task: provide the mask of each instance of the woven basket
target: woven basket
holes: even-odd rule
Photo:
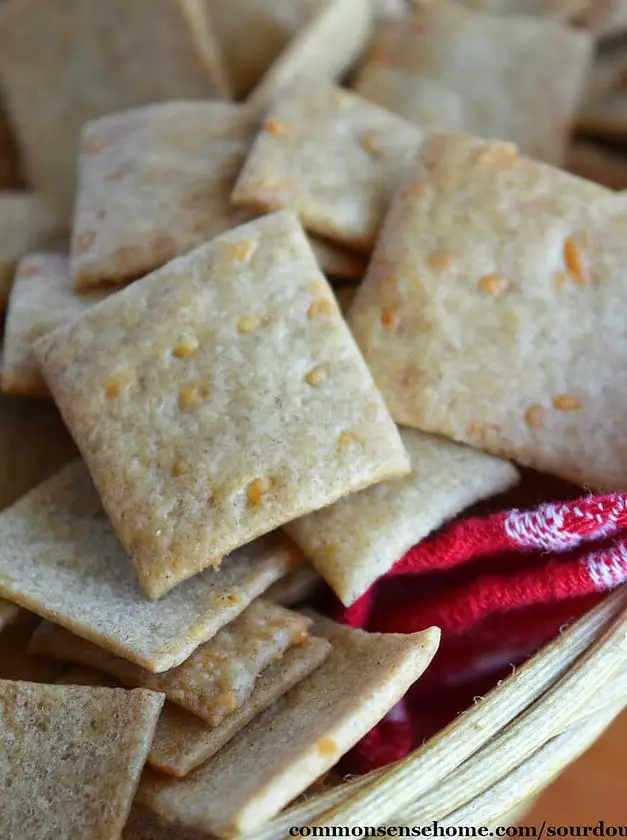
[[[537,795],[600,736],[627,705],[627,584],[567,630],[484,697],[476,699],[475,704],[441,732],[403,760],[306,799],[281,813],[277,818],[252,835],[256,840],[280,840],[294,826],[339,826],[351,828],[386,825],[428,826],[436,819],[442,828],[457,826],[509,826],[523,817]]]

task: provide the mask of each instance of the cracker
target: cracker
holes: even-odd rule
[[[48,477],[77,455],[76,446],[53,405],[33,400],[27,400],[10,395],[0,394],[0,510],[10,505],[34,486]]]
[[[20,611],[18,606],[13,603],[0,598],[0,633],[17,619]]]
[[[163,702],[163,696],[142,690],[130,692],[119,689],[50,685],[21,682],[0,681],[0,744],[3,756],[3,784],[0,788],[0,808],[4,836],[11,839],[88,837],[92,840],[115,840],[119,838],[127,817]]]
[[[77,317],[91,306],[103,299],[107,295],[99,292],[79,296],[74,292],[70,278],[68,258],[62,254],[42,253],[26,256],[18,265],[10,297],[5,327],[2,367],[2,391],[18,394],[48,396],[49,392],[41,375],[37,361],[32,351],[33,341],[60,325]]]
[[[570,174],[517,156],[514,147],[500,142],[447,134],[429,139],[387,216],[378,248],[350,312],[349,322],[396,422],[449,437],[575,483],[603,487],[627,488],[627,432],[620,421],[626,404],[619,359],[625,340],[622,311],[623,266],[627,260],[627,209],[612,191]],[[591,346],[590,335],[600,336]]]
[[[319,592],[322,587],[323,582],[320,576],[309,563],[303,562],[295,569],[270,587],[264,595],[267,599],[284,606],[293,606],[307,600]]]
[[[248,0],[207,0],[213,27],[220,44],[223,61],[232,92],[236,98],[245,98],[292,40],[305,27],[320,8],[320,0]]]
[[[78,186],[71,251],[71,273],[76,288],[82,291],[104,284],[122,285],[146,274],[218,235],[248,220],[248,214],[231,206],[230,195],[259,123],[259,117],[240,105],[226,102],[168,102],[110,115],[87,124],[82,132]]]
[[[131,557],[142,587],[155,598],[254,538],[357,489],[408,471],[408,462],[397,431],[358,351],[296,218],[286,212],[263,218],[219,237],[95,306],[78,320],[39,339],[35,348],[47,382],[81,449],[118,536]]]
[[[571,144],[567,157],[567,167],[569,171],[579,176],[596,182],[613,190],[627,190],[627,162],[622,155],[614,153],[602,147],[583,141],[576,141]]]
[[[353,603],[381,576],[387,572],[410,548],[459,512],[482,499],[510,488],[519,480],[518,472],[511,464],[464,446],[410,429],[401,429],[401,437],[411,460],[412,472],[408,477],[380,484],[340,500],[330,507],[289,523],[283,528],[301,548],[322,576],[346,605]]]
[[[18,261],[28,253],[44,245],[57,234],[58,222],[48,208],[38,196],[32,193],[0,192],[0,314],[4,313],[12,286],[15,267]]]
[[[293,83],[297,79],[306,77],[323,81],[333,81],[338,79],[352,67],[367,43],[371,33],[374,11],[372,4],[363,0],[319,0],[317,12],[278,57],[248,98],[248,102],[254,107],[265,109],[281,91],[284,87]]]
[[[0,679],[6,680],[50,683],[54,681],[65,671],[67,666],[63,663],[28,654],[27,649],[33,633],[40,622],[39,618],[25,610],[20,609],[16,618],[0,632]]]
[[[391,20],[379,25],[369,56],[354,82],[357,92],[417,124],[421,129],[456,130],[515,142],[525,154],[555,164],[562,163],[568,124],[574,114],[591,57],[592,41],[588,33],[560,23],[539,18],[486,15],[463,7],[449,0],[438,0],[415,15],[411,25]]]
[[[140,784],[137,801],[158,815],[183,826],[206,831],[221,837],[252,831],[270,819],[325,772],[384,716],[426,669],[439,644],[439,631],[435,628],[411,635],[370,634],[321,620],[314,629],[328,638],[333,646],[330,655],[320,667],[238,734],[219,754],[183,779],[171,780],[148,776]]]
[[[367,253],[371,251],[392,193],[416,152],[422,134],[415,126],[360,97],[332,86],[309,80],[296,84],[285,90],[270,109],[236,184],[232,197],[234,203],[254,211],[263,212],[287,208],[296,213],[307,229],[342,245]]]
[[[7,3],[0,13],[0,73],[6,99],[22,144],[25,167],[30,179],[65,219],[70,217],[75,189],[76,156],[81,128],[85,122],[110,113],[160,101],[207,98],[228,95],[228,86],[204,6],[193,0],[80,0],[27,0],[16,5]]]
[[[304,645],[292,648],[278,661],[261,674],[250,697],[240,708],[228,715],[218,727],[208,727],[198,718],[171,704],[166,704],[158,723],[148,761],[150,765],[162,772],[179,777],[184,776],[216,754],[246,726],[298,683],[304,679],[328,657],[331,647],[326,639],[309,637]]]
[[[462,4],[477,11],[493,14],[505,14],[535,16],[561,21],[569,21],[587,9],[590,0],[461,0]],[[420,0],[414,0],[417,6]]]
[[[600,53],[590,73],[575,122],[578,129],[594,134],[616,135],[620,136],[627,135],[627,57],[623,48]]]
[[[31,640],[30,652],[95,668],[111,675],[128,687],[141,687],[165,693],[168,700],[194,714],[211,726],[217,726],[247,701],[254,689],[256,680],[264,669],[281,658],[287,649],[294,644],[301,644],[307,636],[308,618],[270,602],[259,599],[210,640],[201,645],[179,666],[160,674],[155,674],[112,654],[93,643],[72,634],[57,625],[43,623]]]
[[[0,515],[0,595],[153,672],[163,671],[176,666],[189,657],[195,649],[241,613],[260,594],[294,565],[296,548],[274,536],[259,541],[226,558],[219,573],[210,570],[181,586],[158,603],[147,600],[141,591],[130,564],[102,510],[100,501],[82,461],[65,468]]]
[[[321,271],[327,276],[345,279],[362,280],[367,267],[367,261],[363,254],[344,248],[337,244],[310,234],[308,238]]]

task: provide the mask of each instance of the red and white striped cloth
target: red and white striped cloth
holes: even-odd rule
[[[412,549],[351,608],[336,608],[337,619],[352,626],[380,632],[411,633],[435,624],[443,630],[442,643],[433,665],[389,716],[363,739],[346,759],[345,770],[360,773],[400,758],[468,707],[476,696],[482,695],[559,632],[560,628],[581,616],[609,591],[627,580],[627,494],[612,494],[545,503],[531,510],[512,509],[488,515],[462,518]]]

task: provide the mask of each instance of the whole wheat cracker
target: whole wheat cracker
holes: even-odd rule
[[[95,306],[76,321],[39,339],[35,348],[44,376],[83,454],[106,509],[147,594],[157,597],[252,539],[355,490],[408,471],[408,461],[396,429],[362,359],[295,216],[286,212],[265,217],[221,236]]]
[[[274,62],[254,89],[247,100],[252,106],[264,111],[284,87],[301,78],[313,78],[330,81],[337,80],[353,66],[367,43],[371,33],[375,9],[368,0],[320,0],[317,12],[286,47]]]
[[[303,562],[295,569],[271,586],[266,592],[264,597],[283,606],[292,606],[302,603],[318,593],[322,589],[323,583],[322,579],[315,569],[307,562]]]
[[[409,635],[373,634],[338,625],[325,618],[315,623],[314,632],[329,639],[332,645],[331,653],[323,664],[237,735],[219,754],[183,779],[167,780],[150,775],[142,779],[136,801],[162,818],[223,837],[249,832],[266,822],[325,772],[384,716],[426,669],[438,647],[440,634],[437,628]]]
[[[228,86],[205,6],[196,0],[109,0],[26,0],[17,4],[8,3],[0,12],[0,76],[7,102],[22,145],[24,164],[29,177],[64,218],[70,218],[74,196],[76,157],[82,124],[105,114],[150,103],[181,99],[199,99],[228,96]]]
[[[121,285],[144,275],[224,232],[248,220],[249,216],[231,205],[230,195],[259,123],[259,117],[240,104],[216,102],[170,102],[142,107],[103,117],[87,124],[82,131],[70,266],[74,285],[80,292],[104,284]]]
[[[0,681],[0,745],[3,755],[3,781],[0,785],[0,810],[4,835],[12,840],[51,837],[88,837],[92,840],[118,840],[127,817],[163,702],[163,695],[140,690],[130,692],[120,689],[50,685],[22,682]]]
[[[405,478],[385,482],[344,498],[327,508],[287,524],[284,529],[298,545],[346,606],[352,604],[382,575],[386,573],[410,548],[459,512],[482,499],[508,489],[519,481],[518,472],[511,464],[464,446],[410,429],[401,429],[401,437],[410,458],[412,473]]]
[[[617,191],[627,189],[627,161],[620,155],[595,144],[582,141],[576,141],[571,144],[567,156],[567,169],[574,174],[596,182],[604,186]]]
[[[49,396],[49,392],[41,375],[37,361],[32,351],[33,341],[61,324],[71,320],[102,299],[108,293],[95,292],[79,296],[73,291],[68,258],[62,254],[48,253],[36,253],[23,258],[17,266],[14,282],[10,296],[5,326],[1,376],[1,387],[4,392],[27,395]]]
[[[4,509],[37,484],[50,476],[78,454],[73,440],[63,423],[56,408],[51,404],[4,394],[0,394],[0,510]]]
[[[290,648],[278,662],[270,666],[261,674],[249,699],[238,709],[226,717],[222,723],[215,727],[208,727],[197,717],[167,702],[157,725],[148,763],[161,772],[178,777],[183,777],[212,757],[252,721],[324,662],[331,650],[331,644],[325,639],[310,636],[302,646]]]
[[[4,313],[11,290],[16,265],[20,259],[30,252],[47,244],[58,232],[58,221],[42,199],[34,193],[22,192],[0,192],[0,314]]]
[[[224,65],[233,95],[237,98],[245,98],[259,82],[282,52],[320,9],[320,0],[228,0],[207,0],[213,27],[219,42]]]
[[[159,674],[155,674],[55,625],[44,622],[32,637],[29,652],[92,667],[112,675],[126,686],[139,687],[165,693],[168,700],[195,715],[211,726],[217,726],[249,699],[259,676],[268,666],[281,659],[288,648],[306,640],[309,619],[271,602],[257,599],[243,613],[222,629],[211,639],[197,647],[189,657],[178,666]]]
[[[617,48],[598,55],[589,75],[584,92],[575,121],[576,128],[592,134],[627,135],[627,58],[623,48]]]
[[[158,603],[146,599],[137,582],[130,563],[108,522],[84,464],[77,461],[40,485],[0,515],[0,595],[149,670],[159,672],[180,664],[198,647],[241,613],[252,601],[296,563],[300,554],[290,542],[273,535],[243,548],[225,560],[219,573],[210,570],[179,587]]]
[[[422,129],[457,130],[515,142],[525,154],[558,165],[563,161],[568,125],[574,114],[591,58],[592,42],[590,34],[561,23],[534,17],[490,15],[470,10],[450,0],[438,0],[414,15],[412,23],[389,21],[379,24],[367,59],[355,79],[354,86],[358,93],[414,122]]]
[[[232,194],[233,202],[248,209],[262,212],[287,208],[296,213],[306,228],[335,242],[367,253],[371,251],[393,190],[415,154],[422,134],[417,127],[360,97],[317,80],[306,80],[292,85],[281,93],[268,110],[265,121],[240,174]]]
[[[28,654],[27,649],[31,638],[40,621],[39,617],[21,608],[16,618],[0,632],[0,679],[4,680],[49,683],[54,682],[67,668],[67,664]]]
[[[625,396],[618,361],[624,340],[622,301],[623,267],[627,258],[627,208],[612,191],[562,171],[517,156],[511,144],[446,133],[429,139],[392,205],[375,255],[349,314],[349,322],[396,422],[458,440],[582,485],[627,488],[627,435],[622,426]]]

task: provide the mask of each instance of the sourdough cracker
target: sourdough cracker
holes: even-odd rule
[[[622,155],[614,153],[599,146],[583,141],[576,141],[571,144],[567,156],[567,169],[572,173],[617,191],[627,190],[627,162]]]
[[[589,34],[566,25],[540,18],[487,15],[463,7],[451,0],[437,0],[415,14],[412,23],[387,21],[378,26],[369,57],[357,75],[354,86],[358,93],[415,123],[422,129],[464,131],[484,137],[496,137],[516,143],[526,155],[558,165],[563,161],[568,125],[574,114],[591,58],[592,40]]]
[[[286,212],[262,218],[221,236],[88,310],[80,319],[41,338],[35,345],[44,376],[83,454],[112,523],[132,562],[144,590],[152,597],[159,597],[178,583],[219,562],[225,554],[296,517],[378,481],[408,472],[408,463],[398,433],[362,359],[296,218]]]
[[[143,778],[138,791],[138,803],[171,822],[224,837],[251,831],[270,819],[324,773],[384,716],[426,669],[439,644],[439,630],[435,628],[411,635],[369,634],[320,619],[313,631],[328,638],[332,645],[331,653],[321,666],[237,735],[219,754],[183,779],[169,780],[150,775]]]
[[[1,381],[2,391],[25,395],[49,396],[49,392],[41,375],[37,361],[32,351],[33,341],[60,325],[77,317],[105,296],[98,292],[79,296],[72,289],[68,258],[62,254],[48,253],[37,253],[23,258],[18,265],[10,297],[5,326]]]
[[[172,704],[167,703],[157,725],[148,763],[161,772],[178,777],[183,777],[212,757],[252,721],[324,662],[331,650],[331,645],[326,639],[309,636],[302,646],[291,647],[278,662],[271,665],[260,675],[248,700],[238,709],[230,714],[217,727],[209,727],[197,717]]]
[[[58,221],[40,197],[33,193],[23,192],[0,192],[0,314],[4,313],[12,286],[15,267],[19,260],[28,253],[49,243],[58,231]]]
[[[318,593],[323,585],[322,579],[315,569],[307,562],[303,562],[295,569],[271,586],[266,592],[264,598],[284,606],[289,607],[302,603]]]
[[[76,288],[81,292],[104,284],[121,285],[145,275],[218,235],[248,220],[248,214],[231,206],[230,195],[259,122],[259,117],[240,104],[217,102],[169,102],[126,111],[101,118],[87,124],[82,132],[77,193],[71,251],[71,273]]]
[[[293,566],[299,555],[294,546],[274,535],[258,541],[226,558],[219,573],[209,570],[179,587],[158,603],[145,599],[131,566],[106,517],[85,465],[79,460],[37,487],[0,516],[0,595],[90,641],[155,673],[180,665],[199,646],[240,614],[252,601]]]
[[[362,0],[320,0],[316,13],[278,57],[249,96],[248,102],[254,107],[264,110],[285,86],[300,78],[313,78],[330,81],[337,80],[352,67],[367,43],[371,33],[374,11],[371,4]]]
[[[306,80],[285,89],[268,110],[263,127],[255,141],[233,191],[232,202],[251,210],[264,212],[288,208],[298,215],[305,228],[343,246],[370,253],[393,191],[415,154],[422,134],[417,127],[358,96],[319,81]]]
[[[595,63],[591,70],[575,122],[577,128],[588,133],[623,136],[627,134],[627,59],[624,49],[615,49],[598,55]]]
[[[14,840],[38,837],[88,837],[92,840],[116,840],[120,835],[129,812],[142,767],[149,750],[156,723],[163,703],[163,696],[142,690],[130,692],[119,689],[50,685],[22,682],[0,681],[0,744],[4,758],[4,783],[0,789],[0,810],[4,835]]]
[[[29,652],[92,667],[113,676],[126,686],[144,688],[164,693],[169,701],[197,716],[211,726],[218,726],[230,714],[238,709],[249,699],[260,673],[283,656],[286,650],[294,644],[301,644],[307,636],[308,619],[271,602],[257,599],[239,616],[208,641],[201,645],[180,665],[159,674],[155,674],[113,654],[91,642],[74,635],[58,625],[43,623],[31,640]]]
[[[302,550],[345,605],[353,604],[380,576],[385,574],[410,548],[464,509],[485,498],[510,488],[519,481],[518,472],[511,464],[464,446],[410,429],[401,429],[401,437],[410,458],[412,473],[405,478],[382,483],[340,500],[329,507],[287,524],[284,529]]]
[[[393,203],[375,255],[349,314],[350,324],[396,422],[449,437],[578,484],[606,488],[627,488],[627,436],[620,423],[625,397],[615,360],[625,341],[622,312],[623,267],[627,258],[627,208],[616,194],[596,184],[516,155],[516,147],[496,141],[485,141],[464,135],[442,134],[429,139]]]
[[[0,73],[6,100],[22,144],[25,168],[32,183],[41,191],[64,219],[70,216],[74,197],[76,156],[80,131],[85,122],[106,114],[154,102],[182,99],[200,99],[228,95],[228,87],[204,5],[193,0],[110,0],[104,3],[99,0],[28,0],[0,9]]]
[[[224,64],[231,90],[236,98],[245,98],[259,82],[282,52],[319,11],[321,0],[248,0],[207,0],[212,23],[219,41]]]

